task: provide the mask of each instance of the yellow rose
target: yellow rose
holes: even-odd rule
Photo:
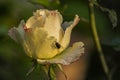
[[[27,55],[32,58],[37,60],[37,62],[42,64],[51,63],[59,63],[65,65],[67,65],[74,61],[78,59],[83,52],[84,54],[84,45],[82,42],[78,42],[74,43],[72,47],[68,47],[70,42],[70,38],[72,29],[78,24],[79,20],[80,20],[78,15],[76,15],[73,22],[66,27],[66,25],[63,26],[67,28],[64,31],[63,29],[62,23],[63,19],[61,14],[56,10],[54,10],[40,9],[33,13],[33,16],[29,18],[26,22],[26,23],[22,20],[18,27],[19,28],[14,27],[9,30],[9,36],[17,42],[21,44],[22,44]]]

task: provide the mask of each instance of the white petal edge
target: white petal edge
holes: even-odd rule
[[[24,40],[24,32],[23,25],[25,24],[24,20],[21,20],[21,21],[18,27],[17,28],[15,27],[11,28],[8,32],[8,34],[11,38],[17,42],[20,42]]]
[[[72,47],[70,47],[67,49],[62,53],[58,55],[51,59],[47,60],[43,60],[37,59],[38,63],[43,64],[52,63],[56,63],[66,65],[68,65],[75,61],[79,59],[80,57],[84,52],[84,47],[82,46],[84,46],[83,42],[77,42],[75,43],[74,43]]]
[[[18,39],[16,37],[16,27],[11,28],[8,32],[8,34],[10,37],[11,38],[15,41],[18,42]]]

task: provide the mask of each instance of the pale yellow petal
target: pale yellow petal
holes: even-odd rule
[[[32,54],[32,57],[36,59],[39,58],[40,59],[44,59],[51,58],[55,56],[59,53],[59,49],[58,48],[57,49],[55,45],[56,39],[53,37],[48,37],[48,35],[46,31],[42,28],[35,28],[31,30],[32,31],[26,32],[25,37],[25,39],[27,44],[26,48],[30,48],[29,49]]]
[[[22,44],[23,48],[24,48],[25,52],[28,56],[32,58],[32,51],[30,47],[25,40]]]
[[[26,23],[26,27],[29,28],[39,27],[43,27],[44,25],[44,24],[46,17],[48,14],[47,10],[38,10],[32,14],[34,15],[28,19]]]
[[[71,33],[73,28],[78,24],[79,20],[80,20],[78,15],[76,15],[74,20],[72,24],[68,27],[66,28],[65,33],[61,42],[60,43],[63,48],[61,48],[61,51],[68,47],[68,46],[70,42]]]
[[[44,21],[45,20],[41,18],[43,17],[37,18],[36,19],[33,15],[32,17],[30,17],[26,23],[26,27],[28,28],[39,27],[43,27]]]
[[[66,65],[68,65],[75,61],[79,59],[80,57],[84,52],[84,46],[83,48],[84,44],[81,42],[78,42],[74,43],[72,47],[69,48],[64,51],[62,51],[64,52],[60,54],[51,59],[47,60],[43,60],[37,59],[38,63],[42,64],[51,63],[56,63]]]
[[[50,12],[47,18],[46,19],[44,27],[44,29],[48,32],[49,36],[54,36],[57,40],[57,42],[61,42],[59,41],[61,40],[63,31],[61,27],[62,20],[62,16],[59,12],[55,11],[50,11]]]
[[[45,40],[41,45],[40,47],[39,45],[37,52],[36,51],[37,55],[37,58],[42,59],[47,59],[52,58],[58,54],[59,53],[59,49],[55,47],[55,45],[56,39],[53,37],[48,37],[50,38],[46,38]]]
[[[42,30],[39,28],[34,28],[28,32],[25,33],[25,40],[27,45],[25,45],[26,48],[30,48],[29,49],[32,54],[31,56],[33,57],[37,56],[34,54],[36,54],[36,50],[38,47],[39,46],[43,47],[41,45],[45,40],[46,36],[47,38],[47,33],[43,30]]]

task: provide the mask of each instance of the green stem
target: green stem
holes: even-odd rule
[[[89,8],[90,14],[89,12],[90,16],[91,26],[93,33],[94,39],[97,49],[97,50],[99,54],[100,59],[102,64],[102,66],[106,75],[108,79],[108,80],[112,80],[110,74],[109,75],[109,70],[104,56],[103,53],[100,42],[97,31],[95,21],[94,10],[94,6],[93,1],[95,0],[89,0]]]
[[[50,64],[49,67],[49,73],[48,71],[49,80],[56,80],[56,75],[54,71],[55,67],[54,68],[54,64]]]

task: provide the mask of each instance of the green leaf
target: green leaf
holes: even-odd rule
[[[97,3],[94,4],[102,10],[102,11],[107,13],[110,20],[112,24],[112,25],[114,29],[117,25],[118,19],[117,18],[117,14],[115,10],[111,9],[110,9],[103,7]]]
[[[31,3],[35,3],[40,4],[47,7],[51,5],[50,4],[49,0],[30,0]]]
[[[29,76],[37,66],[38,64],[36,60],[33,60],[33,64],[31,68],[27,73],[26,76]]]
[[[71,16],[78,14],[79,16],[84,18],[89,19],[89,15],[88,12],[89,14],[88,10],[89,12],[88,7],[86,2],[82,0],[83,1],[78,0],[74,0],[74,1],[71,0],[70,2],[70,0],[66,2],[64,12],[63,11],[64,14],[62,15],[69,16],[68,18]],[[83,11],[83,9],[84,9],[84,10]]]
[[[103,44],[113,47],[116,51],[120,51],[120,35],[115,33],[114,34],[109,36],[107,39],[103,40],[102,41]]]

